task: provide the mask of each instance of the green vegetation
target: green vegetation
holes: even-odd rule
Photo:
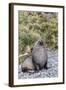
[[[19,25],[18,30],[19,28],[18,34],[19,32],[19,54],[24,53],[25,49],[25,48],[28,44],[30,47],[33,47],[34,42],[40,38],[41,38],[45,41],[46,45],[46,47],[54,49],[57,49],[58,47],[57,42],[58,44],[58,24],[57,13],[49,12],[51,13],[47,12],[35,12],[23,11],[19,11],[18,15]]]

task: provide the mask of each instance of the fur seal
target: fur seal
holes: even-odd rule
[[[47,69],[47,60],[48,58],[46,50],[44,43],[42,39],[41,39],[37,41],[36,42],[34,45],[32,52],[32,59],[35,69],[36,70],[40,70],[44,68],[45,69]]]
[[[34,66],[32,60],[32,56],[27,56],[25,60],[24,61],[21,66],[22,70],[22,72],[34,72]]]

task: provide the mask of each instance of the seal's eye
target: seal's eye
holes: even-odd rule
[[[42,45],[43,45],[43,41],[39,41],[39,44]]]

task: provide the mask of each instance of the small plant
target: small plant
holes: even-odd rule
[[[19,11],[19,15],[18,13],[19,19],[19,33],[18,31],[19,35],[19,54],[20,54],[25,52],[25,48],[28,44],[30,47],[33,47],[33,45],[37,39],[38,40],[40,38],[42,38],[45,42],[47,47],[53,49],[57,49],[58,47],[57,42],[58,44],[58,26],[57,13],[55,12],[56,13],[48,12],[33,12],[23,11]]]

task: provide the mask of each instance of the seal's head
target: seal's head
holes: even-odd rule
[[[44,45],[44,43],[42,39],[39,39],[35,44],[34,48],[35,47],[45,46]]]
[[[38,43],[40,46],[43,46],[44,44],[42,40],[39,40]]]

